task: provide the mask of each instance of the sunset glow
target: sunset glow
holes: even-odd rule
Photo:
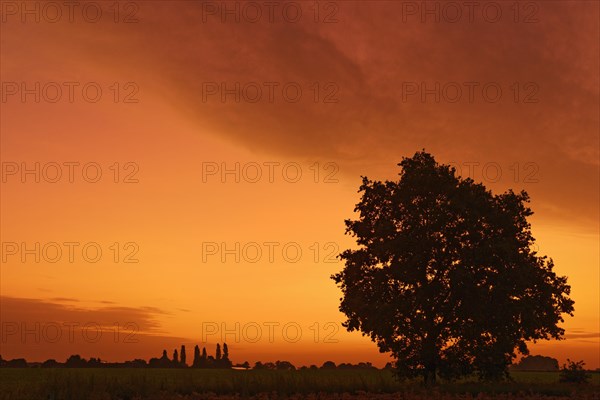
[[[346,317],[338,310],[341,292],[329,277],[344,267],[337,254],[357,245],[345,232],[344,220],[353,217],[362,175],[376,180],[397,179],[401,159],[423,149],[495,192],[527,190],[534,214],[530,221],[540,254],[554,258],[556,274],[567,276],[575,303],[574,317],[564,316],[564,341],[541,341],[530,346],[530,353],[585,361],[588,369],[600,368],[599,123],[599,2],[495,2],[503,12],[498,19],[489,7],[475,8],[471,17],[463,4],[460,19],[441,2],[428,15],[420,2],[284,2],[270,10],[260,1],[253,10],[245,2],[151,1],[126,2],[83,2],[71,10],[57,1],[61,16],[43,2],[2,2],[1,45],[1,242],[1,357],[43,361],[50,358],[63,361],[72,354],[115,361],[154,357],[181,346],[228,344],[234,362],[288,360],[297,365],[368,361],[380,367],[390,360],[369,338],[340,326]]]

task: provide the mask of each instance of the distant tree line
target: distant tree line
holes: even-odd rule
[[[288,361],[263,362],[257,361],[252,368],[248,360],[242,363],[234,364],[230,361],[228,345],[224,343],[222,347],[218,343],[216,347],[215,356],[208,355],[205,346],[201,351],[198,345],[194,346],[194,353],[191,365],[187,363],[186,346],[182,345],[179,351],[175,348],[170,359],[167,352],[163,350],[162,357],[152,358],[148,361],[141,359],[112,363],[103,361],[99,358],[91,358],[87,360],[79,355],[72,355],[63,363],[50,359],[43,362],[28,362],[23,358],[4,360],[0,355],[0,368],[33,368],[37,367],[46,368],[206,368],[272,370],[286,370],[351,369],[377,369],[369,362],[360,362],[356,364],[346,363],[341,363],[337,365],[332,361],[326,361],[320,366],[314,365],[297,367]],[[516,371],[559,371],[559,365],[556,359],[540,355],[523,357],[519,363],[511,365],[510,369]],[[580,365],[571,362],[571,370],[584,370]],[[389,361],[382,369],[394,370],[394,365]],[[564,367],[561,371],[563,372],[568,368]]]
[[[87,360],[79,355],[72,355],[63,363],[50,359],[40,363],[28,363],[24,358],[20,358],[11,360],[4,360],[0,355],[0,367],[11,368],[41,367],[44,368],[102,368],[119,367],[142,368],[146,367],[151,368],[223,368],[227,369],[233,367],[229,357],[229,350],[227,344],[224,342],[222,348],[220,344],[216,345],[215,356],[208,355],[205,346],[201,352],[198,345],[195,346],[193,360],[191,366],[187,364],[186,346],[182,345],[179,351],[175,348],[170,359],[165,349],[160,358],[152,358],[147,362],[142,359],[136,359],[119,363],[102,362],[100,358],[91,358]]]
[[[299,370],[312,369],[377,369],[369,362],[361,362],[357,364],[343,363],[337,365],[332,361],[327,361],[322,364],[320,368],[315,365],[305,366],[298,368],[288,361],[264,362],[257,361],[252,369],[258,370],[258,369],[281,370],[294,370],[301,369]],[[385,368],[388,368],[391,364],[388,363]]]
[[[179,351],[175,349],[172,353],[173,357],[169,358],[167,350],[163,350],[161,357],[152,358],[148,361],[141,359],[136,359],[123,362],[106,362],[98,358],[91,358],[87,360],[79,355],[72,355],[63,363],[50,359],[43,362],[28,362],[23,358],[4,360],[0,355],[0,367],[5,368],[225,368],[267,370],[275,370],[340,369],[377,369],[369,362],[360,362],[356,364],[344,363],[337,365],[332,361],[326,361],[319,368],[315,365],[303,366],[298,368],[288,361],[265,362],[257,361],[252,368],[248,361],[234,365],[230,360],[228,347],[225,342],[222,347],[217,343],[214,356],[208,355],[205,346],[201,351],[199,346],[195,345],[193,359],[190,366],[187,362],[186,346],[182,345]],[[387,363],[384,369],[392,369],[392,363]]]
[[[191,368],[232,368],[232,363],[229,358],[229,352],[227,344],[224,342],[222,349],[220,344],[216,345],[215,357],[208,355],[205,347],[203,347],[201,352],[198,344],[194,348],[194,353]],[[159,358],[151,358],[148,363],[148,367],[153,368],[183,368],[188,367],[187,360],[186,349],[184,345],[182,345],[179,353],[175,348],[171,359],[167,356],[167,351],[163,349],[163,355]]]
[[[538,355],[533,356],[527,356],[522,358],[517,364],[513,364],[510,369],[516,371],[559,371],[559,364],[557,359],[549,357]]]

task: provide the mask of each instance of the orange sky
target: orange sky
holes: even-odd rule
[[[361,174],[377,179],[395,179],[400,158],[423,148],[496,191],[527,189],[532,198],[533,230],[541,253],[554,257],[557,273],[569,276],[576,312],[564,322],[567,341],[534,344],[531,353],[585,360],[588,367],[600,368],[599,153],[598,2],[567,2],[482,2],[471,17],[462,5],[460,18],[444,3],[430,2],[430,15],[420,2],[347,2],[283,3],[271,10],[258,1],[258,10],[238,2],[152,1],[119,3],[118,15],[110,2],[82,2],[73,8],[72,22],[66,5],[58,11],[44,2],[2,2],[0,36],[2,189],[1,194],[2,267],[0,273],[2,336],[0,353],[4,358],[63,359],[73,352],[114,360],[159,356],[162,349],[205,342],[211,347],[226,336],[234,362],[285,359],[298,364],[371,361],[380,366],[388,359],[367,339],[338,327],[344,317],[338,310],[340,293],[329,276],[343,267],[327,257],[353,244],[344,234],[343,220],[352,216]],[[39,163],[39,184],[34,173],[22,175],[24,168],[33,169]],[[224,168],[232,170],[239,164],[239,183],[233,172],[221,177]],[[99,5],[103,7],[97,22],[91,22]],[[97,102],[90,101],[98,87],[102,92]],[[103,252],[99,260],[92,263],[97,247]],[[34,252],[23,254],[21,242]]]

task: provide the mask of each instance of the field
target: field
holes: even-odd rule
[[[339,399],[414,399],[441,398],[450,399],[481,398],[547,398],[566,397],[598,400],[600,391],[600,374],[593,372],[591,383],[586,385],[573,385],[558,382],[558,373],[542,372],[522,372],[513,374],[514,382],[486,384],[472,381],[441,384],[433,389],[426,390],[417,382],[397,382],[388,370],[310,370],[288,371],[258,370],[240,371],[228,370],[168,369],[44,369],[40,368],[14,369],[0,369],[0,400],[51,400],[158,399],[162,400],[179,399],[208,399],[218,397],[224,399],[247,397],[258,399],[284,398]]]

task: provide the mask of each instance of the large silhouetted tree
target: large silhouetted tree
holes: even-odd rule
[[[356,237],[358,248],[344,251],[340,256],[345,262],[344,270],[332,277],[343,291],[340,308],[348,318],[344,325],[349,331],[358,330],[372,338],[383,352],[391,352],[396,359],[397,373],[402,377],[422,375],[426,384],[434,383],[437,375],[452,378],[476,372],[482,380],[505,377],[516,350],[528,354],[526,340],[561,338],[565,331],[558,326],[563,313],[573,315],[573,302],[568,296],[571,291],[566,278],[553,273],[554,262],[545,256],[541,257],[531,249],[534,241],[527,218],[532,214],[527,193],[506,192],[495,196],[481,184],[459,177],[450,166],[438,164],[431,155],[423,151],[402,160],[399,181],[372,181],[364,177],[359,190],[363,196],[355,208],[359,219],[346,221],[347,233]]]

